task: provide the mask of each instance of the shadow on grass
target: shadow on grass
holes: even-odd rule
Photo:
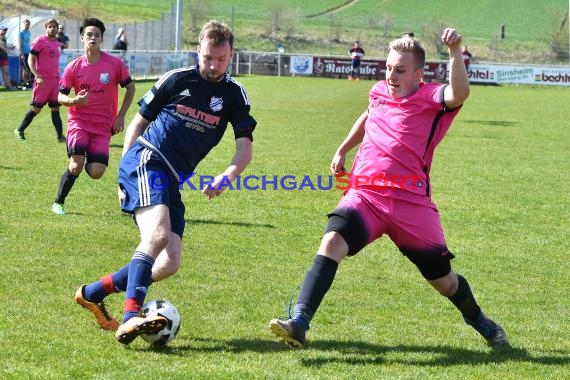
[[[462,120],[462,122],[472,124],[478,124],[496,126],[505,126],[507,127],[514,126],[519,123],[517,122],[510,121],[492,120]]]
[[[230,225],[244,227],[250,227],[271,228],[273,229],[276,228],[273,224],[257,223],[240,222],[232,221],[224,221],[208,219],[186,219],[186,222],[190,224],[201,224],[224,225]]]
[[[440,346],[399,345],[393,346],[373,344],[355,341],[316,341],[309,344],[305,354],[300,350],[294,350],[288,347],[284,343],[268,340],[248,340],[244,339],[222,340],[194,338],[192,344],[181,346],[165,347],[158,349],[147,348],[146,350],[154,350],[170,355],[186,356],[191,354],[224,352],[239,353],[245,352],[268,353],[283,352],[287,353],[298,352],[301,364],[308,367],[315,367],[342,363],[350,365],[377,364],[403,364],[421,366],[441,366],[514,362],[522,362],[546,365],[570,365],[570,356],[568,352],[547,350],[539,355],[531,355],[525,348],[507,347],[490,348],[483,351],[476,351],[444,345]]]

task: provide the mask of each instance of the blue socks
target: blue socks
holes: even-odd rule
[[[122,292],[126,290],[128,274],[128,269],[129,265],[127,264],[116,272],[105,276],[93,283],[86,285],[84,291],[84,297],[91,302],[100,303],[109,294]]]
[[[138,316],[145,299],[151,280],[152,270],[155,260],[153,257],[137,250],[131,260],[128,267],[128,277],[126,289],[126,296],[124,304],[124,311],[123,322],[124,322],[133,317]]]

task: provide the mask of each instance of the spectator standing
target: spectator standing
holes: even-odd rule
[[[119,28],[117,31],[116,35],[114,36],[113,45],[114,45],[119,41],[122,34],[126,32],[125,31],[124,28]]]
[[[65,138],[63,134],[62,122],[59,110],[58,94],[59,74],[59,58],[61,54],[61,43],[56,39],[59,23],[54,19],[50,19],[44,24],[46,32],[32,41],[30,53],[28,60],[30,70],[35,77],[31,105],[32,107],[26,114],[20,125],[14,132],[20,140],[25,140],[24,131],[30,125],[32,121],[41,111],[46,104],[51,108],[51,117],[56,133],[56,137],[59,142],[65,142]]]
[[[351,72],[348,77],[349,80],[359,80],[360,74],[361,59],[364,57],[365,53],[364,49],[360,45],[359,41],[355,41],[353,47],[349,50],[349,54],[351,58]]]
[[[23,28],[19,34],[20,65],[20,69],[21,75],[20,82],[24,88],[31,87],[33,86],[32,80],[33,80],[31,72],[29,66],[28,61],[30,50],[31,39],[30,28],[31,23],[29,19],[25,19],[23,22]]]
[[[7,44],[7,40],[6,35],[9,28],[3,27],[0,30],[0,69],[1,71],[3,84],[6,90],[12,90],[14,89],[11,85],[9,74],[9,61],[8,56],[10,51],[14,50],[15,46]]]
[[[63,25],[59,25],[58,30],[57,36],[57,40],[61,43],[61,50],[63,51],[65,49],[69,48],[69,38],[65,33],[65,29]]]
[[[128,48],[128,46],[127,35],[125,31],[122,31],[118,39],[115,43],[113,49],[113,50],[117,50],[126,52]]]
[[[472,55],[468,50],[467,46],[464,45],[462,48],[462,56],[464,64],[465,64],[466,70],[469,74],[469,67],[471,62],[472,56]]]

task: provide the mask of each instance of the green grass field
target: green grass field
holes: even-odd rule
[[[65,146],[56,142],[48,111],[44,110],[26,131],[27,141],[17,141],[13,133],[28,108],[31,92],[0,92],[2,110],[0,179],[1,207],[0,230],[0,322],[0,379],[238,378],[309,379],[356,378],[521,379],[570,378],[570,368],[568,234],[570,228],[568,143],[570,135],[566,88],[472,86],[472,94],[436,154],[432,171],[435,201],[439,206],[450,249],[455,253],[454,269],[468,278],[482,308],[507,329],[513,348],[493,352],[463,320],[453,306],[429,287],[416,270],[387,239],[381,239],[341,265],[334,284],[313,321],[307,350],[296,351],[275,340],[268,330],[268,320],[283,314],[292,291],[298,286],[315,253],[329,213],[341,195],[338,190],[320,191],[229,191],[211,202],[196,191],[183,190],[187,221],[182,268],[176,276],[152,286],[147,299],[163,297],[175,303],[182,316],[182,328],[176,340],[163,350],[152,350],[139,338],[126,348],[116,342],[113,334],[99,329],[89,314],[72,300],[78,286],[119,268],[128,261],[139,238],[131,218],[120,213],[115,188],[123,135],[113,138],[109,171],[97,182],[82,174],[66,202],[68,214],[60,218],[49,211],[67,161]],[[243,77],[259,125],[255,133],[254,159],[244,175],[325,176],[334,151],[366,104],[371,83],[312,78]],[[216,175],[226,167],[235,149],[231,131],[198,169],[198,175]],[[109,297],[109,309],[119,317],[123,295]],[[152,84],[138,82],[137,98]]]

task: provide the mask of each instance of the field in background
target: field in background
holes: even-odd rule
[[[82,174],[68,199],[66,217],[54,216],[50,210],[61,174],[67,165],[65,146],[56,142],[48,111],[43,110],[26,132],[28,141],[18,142],[12,133],[27,110],[30,92],[0,92],[3,116],[0,138],[3,142],[0,166],[0,248],[3,264],[0,269],[0,337],[1,377],[6,379],[107,378],[455,378],[474,379],[519,378],[568,378],[570,362],[568,238],[570,227],[568,142],[570,138],[566,88],[472,86],[472,94],[435,156],[432,174],[435,200],[439,205],[450,248],[455,253],[454,268],[467,277],[483,309],[506,328],[514,348],[497,352],[490,350],[447,301],[435,293],[387,239],[382,239],[342,264],[332,288],[313,322],[307,350],[294,351],[274,340],[266,325],[271,318],[284,315],[284,307],[312,260],[326,222],[326,213],[333,208],[341,193],[334,191],[230,191],[210,202],[197,192],[185,188],[182,195],[187,205],[187,221],[182,268],[174,278],[152,285],[148,299],[163,297],[172,301],[182,314],[182,328],[177,339],[165,350],[151,351],[140,338],[124,349],[110,333],[99,330],[89,314],[72,301],[76,287],[120,267],[129,259],[138,240],[131,218],[119,212],[116,194],[116,177],[123,135],[113,138],[110,170],[97,182]],[[255,133],[254,159],[245,174],[266,175],[325,176],[334,151],[366,104],[371,83],[309,78],[243,77],[259,125]],[[223,141],[198,168],[198,175],[215,175],[227,166],[235,148],[230,130]],[[123,295],[109,298],[109,310],[119,316]],[[137,99],[152,83],[138,82]]]
[[[242,50],[265,51],[275,51],[277,44],[283,45],[286,52],[343,55],[355,39],[361,40],[369,58],[384,57],[386,42],[406,31],[414,31],[418,37],[425,41],[431,59],[436,55],[435,43],[442,25],[453,25],[465,35],[465,41],[477,60],[484,61],[567,64],[568,60],[558,61],[552,56],[551,45],[553,34],[559,32],[565,15],[568,11],[568,2],[560,0],[531,1],[523,0],[497,2],[492,0],[468,1],[457,1],[447,0],[406,2],[366,0],[355,1],[333,12],[326,12],[346,2],[339,0],[326,0],[309,2],[302,0],[276,1],[224,0],[183,0],[183,12],[184,40],[188,49],[194,49],[197,33],[196,27],[211,18],[218,18],[233,26],[237,36],[236,47]],[[159,18],[160,13],[169,11],[174,1],[130,0],[118,2],[107,0],[96,1],[82,0],[71,3],[65,0],[53,0],[49,2],[51,8],[59,9],[62,18],[74,19],[85,14],[99,17],[106,22],[138,22],[153,18]],[[0,6],[0,15],[12,15],[28,11],[31,1],[4,0]],[[568,22],[561,30],[563,46],[568,47]],[[501,24],[505,25],[505,40],[498,38]],[[273,25],[279,26],[279,31],[271,30]]]

